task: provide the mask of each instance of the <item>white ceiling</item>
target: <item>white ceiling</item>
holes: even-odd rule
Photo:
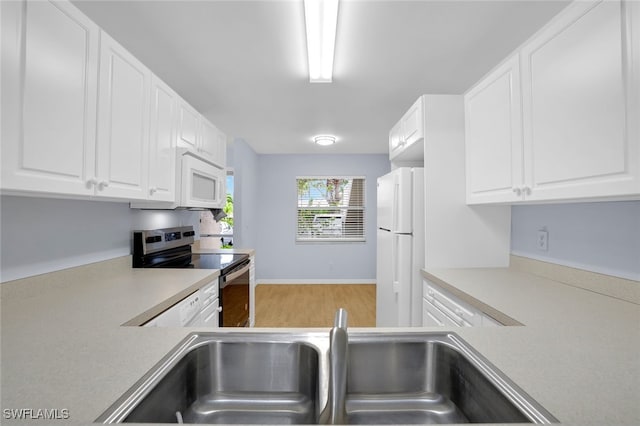
[[[312,84],[308,82],[302,0],[226,0],[173,1],[159,0],[101,1],[75,0],[78,7],[130,51],[231,138],[243,138],[257,153],[387,153],[388,131],[420,94],[463,93],[567,4],[566,0],[457,1],[410,1],[342,0],[340,4],[333,84]],[[317,147],[311,141],[312,136],[321,133],[336,134],[340,141],[331,147]]]

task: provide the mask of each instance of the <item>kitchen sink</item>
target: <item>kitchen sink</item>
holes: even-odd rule
[[[430,424],[465,423],[546,423],[555,419],[527,396],[476,352],[453,334],[426,335],[419,338],[411,336],[383,336],[373,335],[360,337],[351,335],[348,347],[348,360],[346,398],[346,422],[350,424]]]
[[[144,423],[275,424],[307,424],[330,423],[367,424],[502,423],[554,423],[556,419],[488,361],[454,333],[357,331],[348,333],[348,344],[331,345],[328,332],[250,332],[192,333],[95,421],[107,423],[134,422]]]
[[[227,334],[194,334],[164,359],[115,404],[116,408],[96,421],[109,422],[239,424],[245,423],[276,424],[318,424],[321,376],[321,353],[312,343],[313,335],[302,336],[246,334],[231,336]]]

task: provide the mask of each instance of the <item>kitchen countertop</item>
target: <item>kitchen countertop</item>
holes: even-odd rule
[[[148,328],[121,326],[126,323],[142,322],[217,276],[218,272],[210,270],[175,270],[131,269],[129,256],[101,263],[1,284],[2,345],[1,350],[2,424],[90,424],[183,338],[196,328]],[[423,273],[430,278],[453,285],[462,292],[489,305],[525,326],[451,329],[468,342],[555,416],[566,424],[640,425],[640,361],[640,306],[511,269],[431,269]],[[7,420],[6,409],[68,409],[68,420]],[[233,332],[253,331],[257,329],[239,330]]]
[[[255,249],[239,249],[235,248],[229,249],[214,249],[204,248],[200,247],[201,240],[196,240],[192,245],[192,252],[196,254],[216,253],[235,253],[253,255],[255,254]]]
[[[623,425],[640,425],[640,306],[634,303],[603,295],[524,272],[497,268],[479,268],[475,269],[431,269],[422,272],[424,277],[448,289],[455,287],[457,296],[468,302],[480,301],[523,324],[522,326],[468,328],[455,330],[466,340],[564,424]]]

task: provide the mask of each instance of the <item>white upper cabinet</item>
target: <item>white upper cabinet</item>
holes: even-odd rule
[[[519,57],[515,55],[503,63],[465,95],[465,125],[466,175],[467,203],[474,203],[490,201],[511,202],[522,198],[513,190],[522,183],[522,144]]]
[[[29,2],[2,2],[2,191],[19,191],[76,195],[92,195],[95,189],[89,182],[94,176],[94,168],[99,39],[99,28],[68,2],[33,1]]]
[[[3,194],[96,197],[118,200],[175,201],[175,147],[179,146],[198,152],[220,168],[225,168],[226,137],[150,72],[144,65],[90,20],[68,1],[0,1],[1,34],[2,148],[0,190]]]
[[[200,115],[193,107],[183,100],[181,98],[178,103],[178,123],[177,146],[180,148],[184,148],[194,152],[199,152],[200,124]]]
[[[407,111],[389,133],[389,153],[390,159],[395,165],[418,165],[424,159],[424,112],[423,99],[421,96]]]
[[[101,49],[98,121],[97,156],[96,163],[97,167],[96,180],[97,195],[129,199],[147,199],[150,91],[151,72],[125,49],[103,31],[101,35]]]
[[[148,165],[149,177],[149,200],[174,202],[176,197],[175,190],[175,165],[175,157],[177,118],[177,96],[172,89],[156,76],[152,76],[151,83],[151,108]]]
[[[635,2],[605,1],[579,1],[570,5],[522,47],[516,55],[494,71],[466,94],[467,128],[467,203],[623,198],[637,197],[640,192],[640,88],[640,34],[639,4]],[[518,74],[520,76],[521,100],[519,94]],[[516,61],[519,55],[520,71]]]
[[[187,103],[183,100],[179,100],[179,112],[177,146],[196,153],[200,156],[221,168],[225,168],[226,164],[226,136],[216,126],[211,123]]]
[[[203,117],[201,119],[201,128],[202,134],[200,150],[201,154],[218,166],[225,169],[226,159],[226,135],[219,130],[218,128]]]
[[[521,53],[523,77],[524,182],[525,200],[543,200],[623,195],[640,193],[638,113],[637,109],[638,95],[637,77],[640,69],[632,67],[632,50],[637,54],[640,37],[637,16],[633,23],[631,8],[637,8],[638,4],[604,1],[600,2],[576,2],[562,15],[523,48]],[[635,115],[626,113],[627,103],[636,105]]]

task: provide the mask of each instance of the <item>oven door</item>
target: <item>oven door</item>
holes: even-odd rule
[[[220,322],[223,327],[249,327],[249,278],[250,262],[247,258],[231,271],[221,276],[220,283],[221,298],[219,303],[223,306],[220,315]]]
[[[181,197],[180,204],[182,207],[199,208],[223,208],[226,202],[225,174],[225,170],[212,165],[194,156],[189,153],[185,153],[182,157],[182,174]]]

